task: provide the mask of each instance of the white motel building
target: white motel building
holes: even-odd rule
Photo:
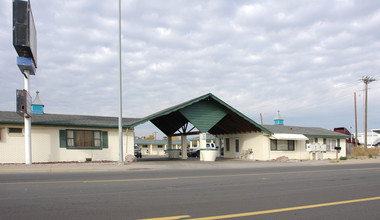
[[[222,155],[226,158],[252,159],[264,161],[273,160],[282,156],[297,160],[322,159],[333,159],[337,157],[346,156],[346,135],[322,128],[312,127],[287,126],[283,124],[283,120],[279,114],[273,125],[262,125],[255,122],[214,95],[210,93],[168,108],[143,118],[124,118],[122,123],[123,129],[123,155],[134,155],[134,145],[140,146],[144,155],[165,155],[165,152],[180,148],[184,153],[189,146],[199,146],[205,150],[206,142],[212,141],[217,145],[218,156]],[[31,133],[32,159],[33,163],[42,162],[99,161],[118,161],[119,156],[118,117],[87,116],[83,115],[48,114],[43,111],[44,106],[40,100],[38,94],[32,104],[32,124]],[[0,111],[0,163],[25,163],[24,119],[15,112]],[[150,121],[167,136],[167,140],[135,140],[134,129],[139,125]],[[179,136],[180,142],[173,141],[173,136]],[[186,159],[186,154],[182,154],[179,158]],[[342,149],[337,152],[336,147],[340,147]]]

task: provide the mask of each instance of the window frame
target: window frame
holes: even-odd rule
[[[235,153],[239,153],[240,151],[240,142],[239,138],[235,138]]]
[[[84,150],[82,149],[91,150],[100,150],[106,148],[108,148],[108,132],[106,131],[96,130],[74,129],[67,129],[65,130],[59,130],[60,148],[73,149],[77,149]],[[92,144],[92,146],[77,146],[76,133],[77,132],[82,132],[86,133],[91,132]]]
[[[273,151],[295,151],[296,147],[295,149],[296,143],[295,145],[295,140],[283,140],[271,139],[270,142],[270,150]],[[278,150],[278,141],[287,141],[287,150],[282,150],[284,149]]]
[[[225,140],[226,144],[226,151],[228,151],[229,153],[230,149],[230,138],[226,138]]]

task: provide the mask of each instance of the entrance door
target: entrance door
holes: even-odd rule
[[[239,140],[237,137],[235,140],[235,158],[240,158],[240,147]]]
[[[223,157],[224,155],[224,138],[220,138],[219,140],[220,146],[220,156]]]

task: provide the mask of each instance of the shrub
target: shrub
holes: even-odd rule
[[[341,160],[347,160],[347,157],[345,157],[341,156],[340,159]]]

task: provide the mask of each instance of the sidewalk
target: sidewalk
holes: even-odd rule
[[[332,160],[305,161],[291,160],[287,162],[263,161],[254,161],[234,159],[229,159],[219,158],[214,162],[202,162],[195,158],[190,158],[186,160],[161,158],[145,158],[144,160],[140,160],[136,162],[127,164],[120,164],[117,162],[92,162],[52,163],[27,165],[23,164],[0,164],[0,173],[25,172],[29,173],[34,172],[68,172],[111,171],[120,171],[165,170],[172,169],[177,170],[184,169],[182,170],[193,169],[227,169],[250,168],[279,167],[310,166],[337,165],[354,164],[379,163],[380,166],[380,158],[370,159],[360,159],[338,160],[340,161]]]

